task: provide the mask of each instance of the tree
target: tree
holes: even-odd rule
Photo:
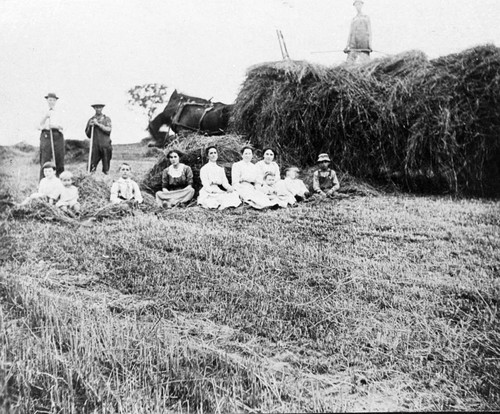
[[[167,86],[162,84],[152,83],[147,83],[149,84],[137,85],[127,91],[128,97],[128,104],[133,107],[137,108],[141,108],[144,114],[147,115],[149,122],[152,118],[153,114],[160,105],[166,104],[167,92]]]

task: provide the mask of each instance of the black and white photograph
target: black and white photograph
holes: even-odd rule
[[[500,0],[22,0],[0,0],[0,414],[33,414],[467,412],[500,411]]]

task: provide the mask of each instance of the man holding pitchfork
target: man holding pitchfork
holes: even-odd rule
[[[88,122],[85,131],[87,137],[91,139],[88,168],[89,172],[95,172],[98,164],[102,159],[102,170],[104,174],[108,174],[110,167],[110,163],[112,155],[112,148],[110,136],[111,130],[112,128],[111,119],[102,113],[104,104],[99,103],[91,105],[95,109],[95,114]]]
[[[372,35],[370,18],[361,11],[364,3],[362,0],[355,0],[353,4],[357,11],[357,15],[352,19],[347,45],[343,52],[348,54],[347,63],[365,63],[369,61],[372,50]]]
[[[58,98],[55,93],[48,93],[45,97],[49,106],[49,110],[44,116],[40,122],[39,130],[41,130],[40,141],[40,179],[44,178],[43,167],[44,164],[51,161],[55,163],[56,167],[56,175],[59,176],[64,170],[64,164],[65,146],[63,134],[63,128],[60,121],[59,114],[55,109]]]

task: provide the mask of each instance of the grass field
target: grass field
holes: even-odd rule
[[[391,195],[352,198],[308,204],[286,210],[259,212],[247,208],[215,213],[194,207],[151,214],[140,212],[122,219],[75,225],[5,218],[0,223],[0,411],[52,413],[237,412],[479,410],[500,409],[500,203],[496,201]],[[20,201],[37,186],[38,165],[32,163],[33,154],[5,149],[0,156],[1,189]],[[156,163],[154,157],[130,161],[137,179]],[[85,169],[84,163],[66,166],[70,170]]]

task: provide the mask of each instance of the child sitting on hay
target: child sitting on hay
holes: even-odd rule
[[[317,163],[319,164],[319,169],[313,173],[313,189],[316,194],[321,197],[331,197],[335,195],[335,192],[339,190],[340,186],[338,179],[334,170],[330,168],[331,161],[327,153],[321,153],[318,157]]]
[[[299,169],[296,167],[290,167],[286,169],[286,174],[285,179],[277,183],[278,194],[288,194],[292,196],[296,201],[302,201],[306,199],[310,194],[308,189],[302,180],[299,179],[298,176]]]
[[[116,181],[112,184],[110,201],[114,204],[120,204],[118,203],[133,201],[131,202],[141,203],[143,202],[143,198],[139,188],[138,184],[130,178],[131,173],[131,169],[130,165],[126,163],[121,163],[119,170],[121,177]]]
[[[264,173],[263,182],[262,186],[258,190],[262,192],[269,197],[269,199],[274,205],[270,207],[286,207],[295,203],[295,198],[290,194],[282,193],[278,194],[276,183],[276,176],[274,172],[268,171]]]
[[[23,206],[29,204],[33,200],[40,199],[54,205],[59,198],[62,192],[63,186],[60,180],[56,175],[56,164],[50,161],[45,163],[44,163],[42,168],[43,170],[44,178],[41,179],[39,184],[38,191],[32,194],[27,198],[19,205]]]
[[[79,194],[78,193],[78,188],[73,185],[73,175],[70,171],[65,171],[60,174],[60,180],[63,186],[61,192],[60,197],[58,202],[57,200],[56,206],[66,213],[72,216],[76,213],[78,214],[80,211],[80,205],[78,201]]]

